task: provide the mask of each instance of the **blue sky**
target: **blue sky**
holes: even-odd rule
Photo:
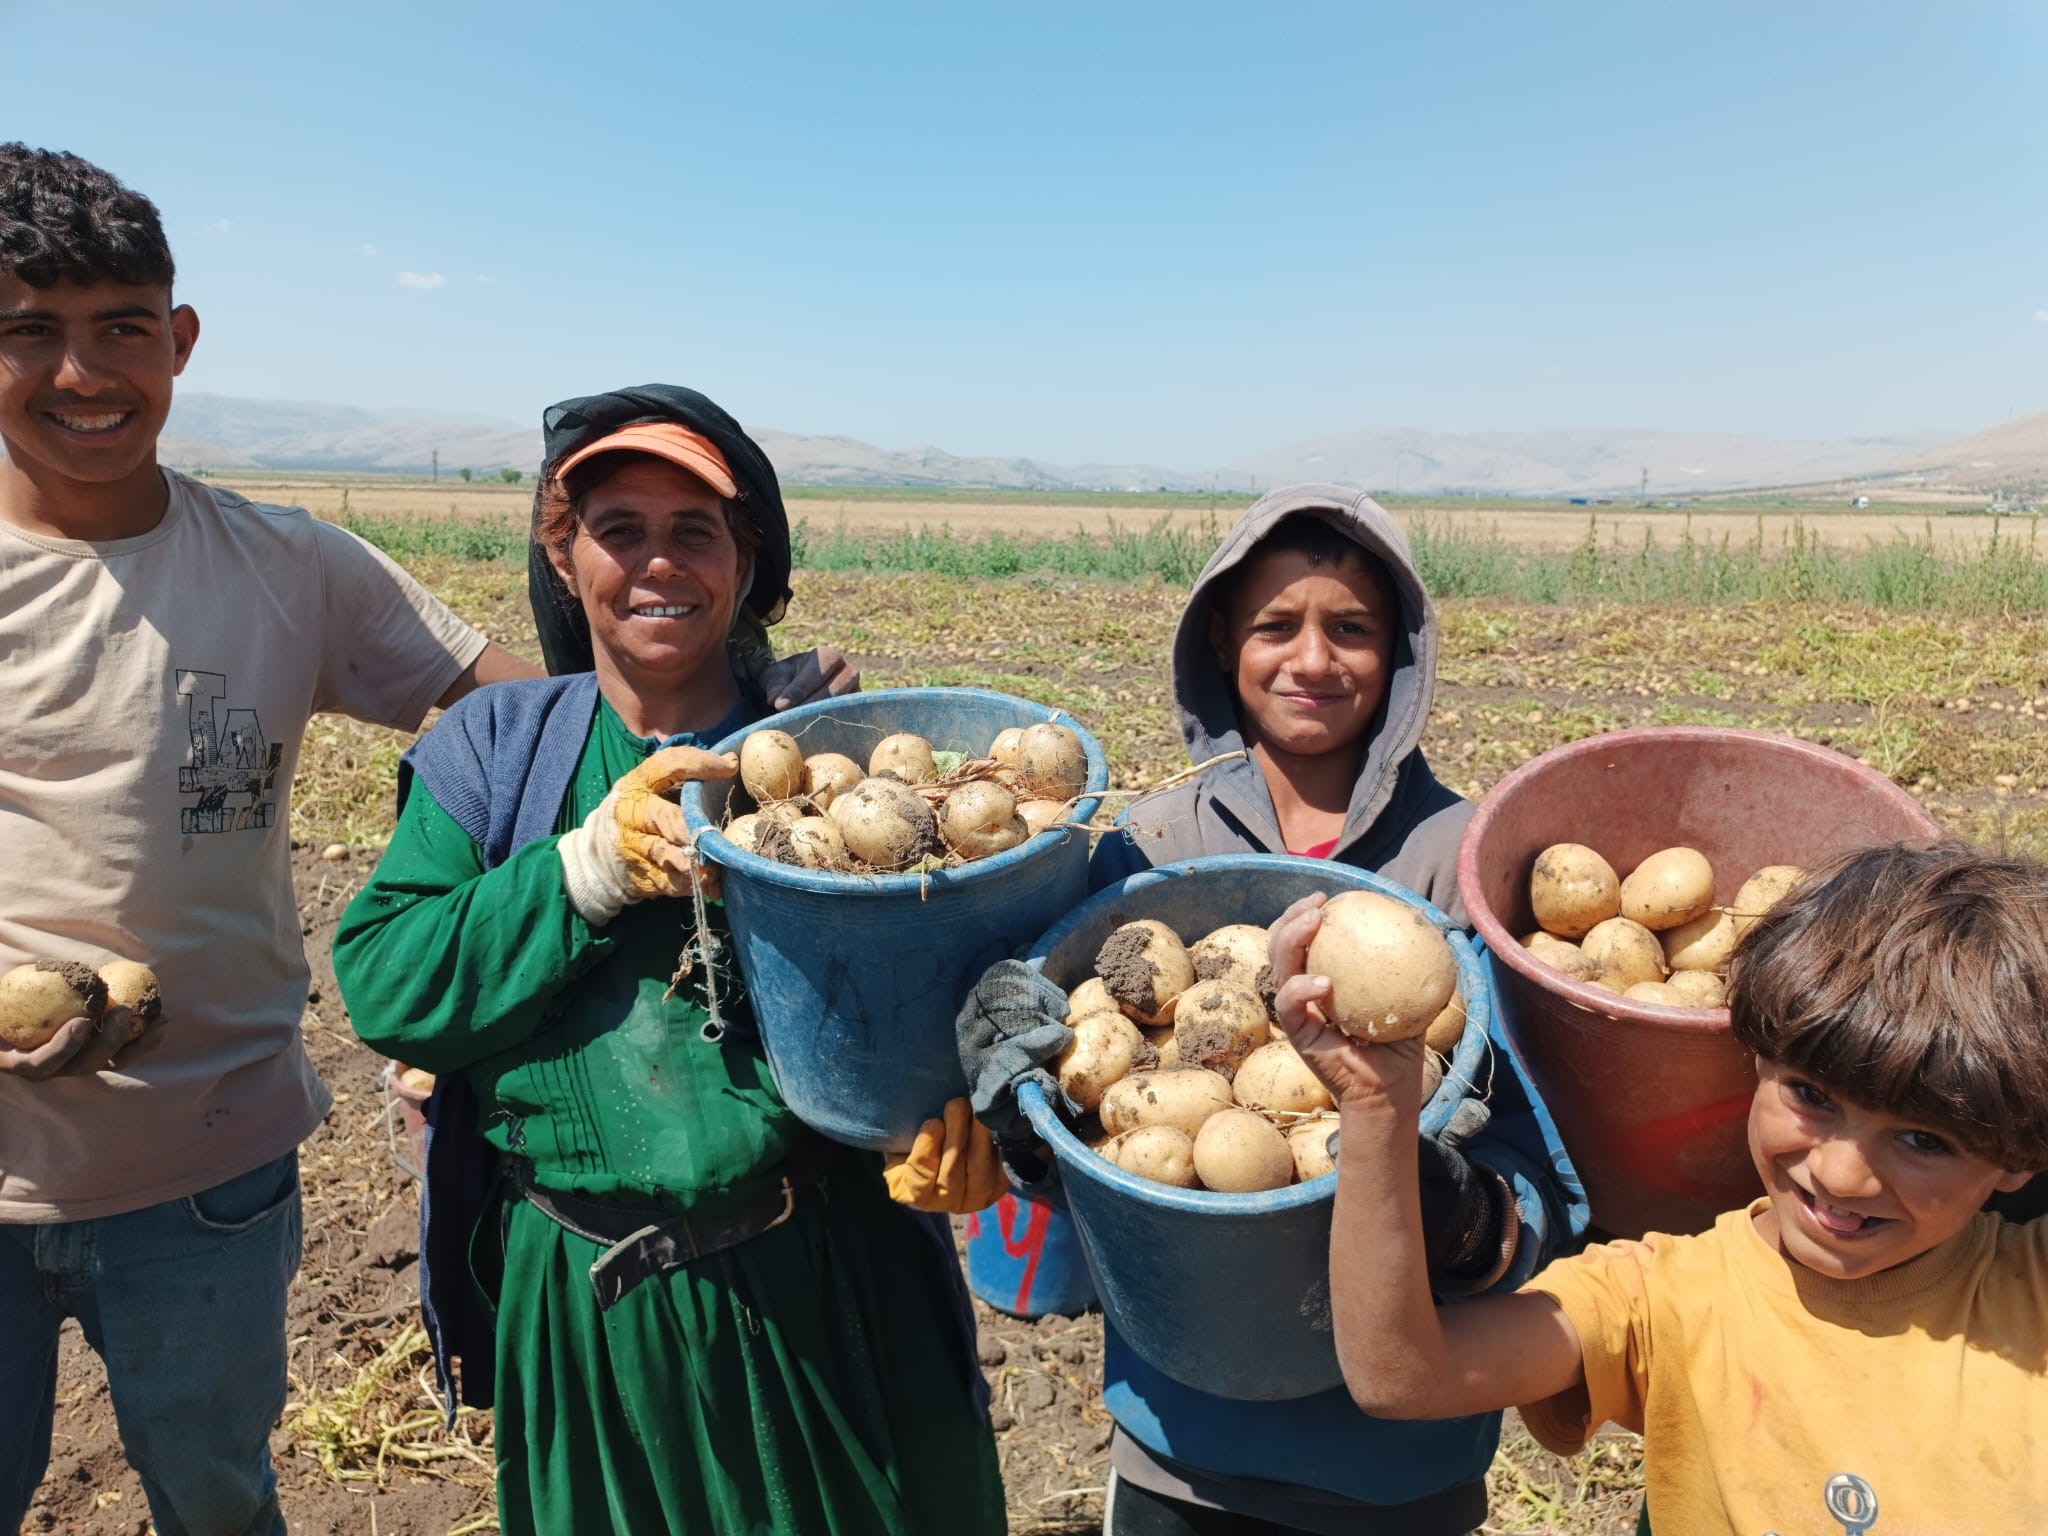
[[[2037,3],[1221,4],[682,4],[112,3],[0,0],[0,135],[85,153],[158,200],[204,333],[187,385],[218,393],[486,412],[528,422],[552,399],[653,377],[700,386],[751,424],[949,450],[1203,467],[1305,436],[1377,424],[1453,430],[1634,426],[1814,437],[1982,427],[2048,406],[2048,10]]]

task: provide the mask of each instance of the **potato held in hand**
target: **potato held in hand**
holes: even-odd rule
[[[1321,924],[1307,951],[1307,972],[1328,977],[1333,990],[1322,1008],[1329,1021],[1349,1036],[1376,1042],[1396,1041],[1424,1034],[1456,993],[1458,967],[1450,944],[1425,913],[1393,898],[1369,891],[1349,891],[1330,899],[1323,908]]]
[[[107,1008],[126,1008],[130,1015],[127,1039],[132,1042],[162,1015],[162,999],[157,977],[149,967],[133,961],[117,960],[100,967],[99,975],[107,987]]]
[[[107,1002],[107,982],[83,963],[45,959],[15,967],[0,978],[0,1048],[30,1052],[50,1042],[66,1022],[77,1017],[99,1018]]]

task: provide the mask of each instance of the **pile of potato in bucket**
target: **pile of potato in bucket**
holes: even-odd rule
[[[1523,946],[1535,959],[1577,981],[1638,1001],[1689,1009],[1717,1009],[1726,1006],[1725,980],[1730,958],[1741,935],[1805,878],[1803,870],[1791,865],[1768,865],[1751,875],[1728,907],[1714,906],[1715,872],[1705,855],[1689,847],[1669,847],[1645,858],[1623,879],[1600,853],[1582,844],[1560,842],[1539,852],[1530,874],[1530,903],[1538,928],[1523,939]]]
[[[777,729],[758,729],[744,738],[739,751],[739,779],[757,809],[736,816],[719,830],[744,850],[802,868],[853,873],[918,872],[972,862],[1013,848],[1060,822],[1086,788],[1089,765],[1079,737],[1064,725],[1047,722],[1002,730],[982,756],[936,751],[929,741],[910,732],[887,735],[872,749],[865,767],[842,753],[822,752],[806,757],[795,738]]]
[[[1068,1022],[1076,1037],[1054,1066],[1067,1098],[1099,1122],[1074,1127],[1080,1140],[1127,1172],[1180,1188],[1251,1194],[1321,1177],[1336,1166],[1330,1143],[1338,1124],[1331,1097],[1283,1035],[1274,1017],[1267,927],[1229,924],[1189,942],[1161,921],[1126,922],[1109,933],[1095,955],[1094,975],[1070,992]],[[1424,1036],[1428,1047],[1425,1098],[1434,1092],[1466,1026],[1455,953],[1426,911],[1378,892],[1349,891],[1331,898],[1308,956],[1309,971],[1332,978],[1329,1020],[1355,1037],[1384,1041]]]

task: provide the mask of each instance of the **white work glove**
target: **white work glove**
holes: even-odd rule
[[[698,861],[681,807],[663,795],[685,782],[729,778],[737,772],[736,759],[689,746],[666,747],[620,778],[582,825],[558,839],[565,889],[574,910],[589,925],[600,928],[616,918],[625,905],[656,897],[688,896],[699,886],[708,899],[718,894],[715,870]]]

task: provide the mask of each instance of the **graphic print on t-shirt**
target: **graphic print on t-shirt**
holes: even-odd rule
[[[227,683],[224,674],[180,670],[177,674],[177,693],[185,702],[191,745],[189,766],[179,768],[179,793],[199,796],[197,805],[180,808],[180,830],[187,835],[269,827],[276,804],[271,797],[281,757],[281,743],[267,742],[255,710],[229,707]]]

